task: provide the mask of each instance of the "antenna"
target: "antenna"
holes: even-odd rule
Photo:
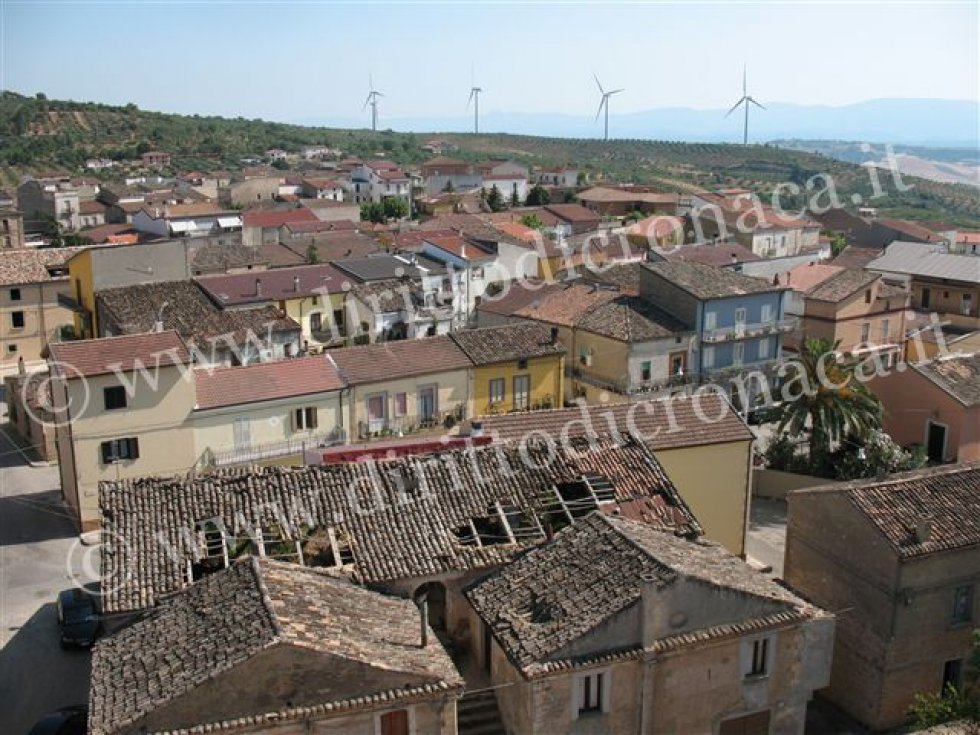
[[[479,95],[483,92],[482,88],[475,85],[473,68],[471,64],[471,89],[467,104],[467,110],[471,102],[474,104],[474,133],[479,133]]]
[[[623,88],[611,90],[607,92],[603,87],[595,72],[593,75],[599,90],[601,94],[601,98],[595,119],[597,121],[600,115],[604,112],[604,140],[608,140],[609,116],[609,100],[611,96],[619,93],[625,91]]]
[[[362,108],[362,111],[370,105],[371,107],[371,127],[372,131],[377,131],[377,101],[378,97],[385,97],[382,93],[376,90],[373,83],[373,76],[369,73],[369,92]]]
[[[726,114],[726,117],[730,116],[738,107],[744,105],[743,145],[747,145],[749,110],[750,105],[755,105],[761,109],[767,109],[747,93],[747,73],[746,68],[743,64],[743,96],[732,107]]]

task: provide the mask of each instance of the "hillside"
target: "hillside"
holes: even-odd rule
[[[23,174],[57,171],[80,173],[86,158],[98,156],[120,160],[131,159],[150,149],[169,151],[178,169],[236,169],[242,157],[259,156],[267,149],[276,147],[294,151],[305,145],[323,145],[342,149],[347,156],[386,156],[403,164],[417,164],[429,156],[421,147],[433,135],[459,145],[461,157],[507,156],[533,166],[573,163],[597,177],[685,192],[697,188],[744,187],[766,196],[781,182],[801,184],[818,172],[830,175],[843,202],[850,205],[854,194],[866,202],[873,192],[869,174],[859,166],[813,153],[776,147],[681,143],[641,140],[566,139],[494,134],[421,134],[308,127],[253,120],[190,116],[143,111],[131,104],[124,107],[26,97],[10,92],[0,93],[0,173],[5,187],[15,184]],[[908,178],[911,190],[897,193],[888,176],[881,175],[886,195],[869,203],[894,216],[950,220],[963,226],[980,227],[980,200],[972,187]],[[783,207],[799,207],[803,197],[782,196]]]

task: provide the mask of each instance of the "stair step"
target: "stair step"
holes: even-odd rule
[[[458,735],[508,735],[502,721],[494,692],[490,690],[471,693],[463,696],[457,703],[457,727]]]

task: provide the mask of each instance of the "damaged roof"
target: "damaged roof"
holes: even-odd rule
[[[112,612],[147,608],[188,583],[188,567],[201,551],[194,530],[198,522],[216,518],[227,528],[277,530],[294,539],[319,528],[345,540],[349,548],[349,568],[355,580],[367,584],[484,568],[505,562],[521,549],[543,541],[548,533],[597,508],[607,513],[619,513],[667,531],[698,536],[701,527],[648,447],[628,436],[594,440],[572,439],[562,444],[534,440],[522,446],[491,446],[448,451],[433,455],[297,468],[268,467],[230,469],[195,477],[152,477],[101,483],[99,492],[106,543],[103,555],[103,579],[118,581],[104,592],[105,609]]]

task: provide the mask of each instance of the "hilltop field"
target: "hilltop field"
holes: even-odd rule
[[[742,187],[767,198],[779,183],[803,184],[815,174],[829,175],[843,204],[851,205],[854,195],[888,215],[916,219],[941,219],[963,227],[980,227],[980,198],[975,187],[905,176],[908,191],[898,192],[887,172],[879,173],[885,195],[868,201],[874,192],[869,172],[861,166],[815,153],[768,145],[697,144],[666,141],[571,139],[494,134],[424,134],[311,127],[236,118],[190,116],[144,111],[133,105],[120,106],[49,100],[42,95],[28,97],[7,91],[0,94],[0,186],[11,188],[26,174],[83,173],[86,158],[132,159],[149,150],[164,150],[172,155],[175,170],[234,170],[241,167],[241,158],[258,157],[273,147],[295,152],[306,146],[330,146],[350,157],[387,157],[406,165],[418,164],[432,156],[422,148],[433,137],[459,146],[455,156],[474,160],[491,156],[505,156],[531,166],[571,164],[599,179],[648,185],[669,191]],[[800,207],[803,197],[782,196],[781,203],[786,208]],[[108,179],[114,175],[110,170],[99,175]]]

